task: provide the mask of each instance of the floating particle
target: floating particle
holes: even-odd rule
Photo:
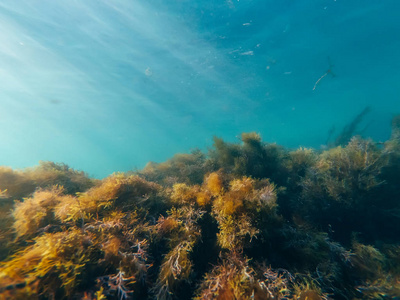
[[[145,71],[146,72],[144,72],[147,77],[151,77],[153,74],[153,73],[150,67],[147,67]]]

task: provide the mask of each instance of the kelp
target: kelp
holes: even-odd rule
[[[360,124],[368,113],[372,110],[371,109],[368,105],[349,123],[344,127],[342,131],[336,138],[333,144],[333,146],[343,146],[347,144],[351,139],[353,136],[357,135],[357,132],[356,132]],[[362,130],[363,131],[366,129]]]
[[[383,143],[351,136],[367,110],[359,115],[343,132],[341,141],[337,147],[321,150],[304,148],[286,149],[277,145],[263,142],[260,135],[254,132],[242,133],[240,143],[229,143],[215,136],[213,148],[206,153],[196,150],[188,154],[178,154],[166,162],[149,164],[142,170],[126,173],[115,173],[101,180],[90,179],[86,174],[59,163],[42,162],[37,166],[22,171],[0,166],[0,299],[267,299],[392,299],[400,296],[400,229],[398,225],[400,220],[400,116],[393,117],[391,138]]]

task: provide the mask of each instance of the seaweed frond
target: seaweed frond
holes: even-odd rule
[[[25,198],[23,202],[16,201],[14,210],[13,211],[13,216],[15,220],[13,227],[17,234],[17,237],[26,236],[32,236],[38,233],[39,229],[55,223],[54,208],[60,203],[64,201],[69,202],[72,196],[67,196],[63,195],[64,191],[63,187],[59,186],[53,186],[52,188],[45,190],[39,190],[34,193],[33,197],[29,198]]]

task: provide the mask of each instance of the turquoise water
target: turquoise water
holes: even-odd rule
[[[0,164],[20,168],[36,165],[39,160],[63,162],[92,176],[103,177],[113,172],[141,168],[149,161],[164,161],[177,152],[186,152],[195,147],[205,149],[212,145],[212,136],[216,135],[235,142],[241,132],[258,131],[265,141],[278,143],[288,147],[305,146],[319,148],[326,143],[329,131],[334,125],[337,133],[367,106],[372,107],[359,128],[367,127],[363,134],[376,140],[385,140],[389,137],[391,116],[400,113],[400,37],[400,1],[343,0],[315,1],[247,1],[243,0],[213,1],[116,1],[77,1],[0,1]]]

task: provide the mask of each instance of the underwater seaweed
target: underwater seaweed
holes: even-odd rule
[[[71,168],[67,165],[62,163],[56,163],[48,161],[40,161],[38,166],[31,168],[25,169],[24,172],[31,181],[38,187],[43,188],[47,188],[56,185],[63,186],[65,193],[68,194],[74,195],[75,193],[84,191],[91,187],[95,184],[97,180],[89,178],[83,171],[78,171]]]
[[[198,291],[198,296],[194,299],[216,299],[220,300],[237,299],[250,299],[251,291],[251,284],[253,280],[252,271],[248,265],[248,261],[240,257],[231,256],[224,260],[219,265],[215,266],[211,272],[206,275],[203,282]]]
[[[3,263],[0,269],[0,281],[4,282],[10,281],[18,283],[26,283],[24,287],[20,289],[20,293],[24,292],[27,298],[38,294],[57,295],[62,289],[66,295],[71,295],[72,291],[75,289],[81,275],[93,252],[93,247],[90,236],[82,233],[80,230],[71,230],[69,231],[54,233],[47,233],[36,238],[33,244],[15,254],[11,260]],[[32,283],[36,281],[35,288],[32,288]]]
[[[400,122],[398,116],[393,119],[391,139],[382,144],[352,136],[347,144],[323,151],[303,148],[292,150],[263,142],[259,134],[253,132],[241,134],[241,143],[229,143],[214,137],[214,147],[206,154],[199,151],[177,155],[167,162],[147,165],[145,169],[131,173],[117,173],[97,181],[62,164],[43,162],[37,167],[22,170],[0,167],[0,299],[250,299],[388,299],[399,297],[400,255],[399,237],[400,206],[398,200],[400,196]]]
[[[388,163],[388,156],[370,140],[364,140],[359,137],[353,137],[346,147],[339,146],[321,153],[315,165],[307,170],[305,175],[300,181],[300,201],[293,202],[289,205],[297,208],[297,212],[301,212],[304,217],[313,224],[321,226],[338,239],[350,241],[352,232],[368,232],[370,222],[385,212],[378,210],[371,210],[370,207],[380,206],[384,207],[382,200],[386,183],[382,175],[382,171]],[[337,214],[342,216],[336,219]],[[376,233],[370,231],[369,235]]]
[[[177,297],[173,295],[178,291],[178,287],[182,285],[182,283],[191,281],[192,269],[193,264],[190,255],[194,247],[201,237],[201,233],[197,223],[204,213],[204,211],[198,210],[190,206],[177,209],[173,207],[168,213],[168,218],[160,217],[157,226],[157,234],[159,239],[167,239],[169,252],[165,256],[162,261],[158,275],[157,282],[153,288],[153,292],[157,299],[173,299]]]
[[[98,278],[98,281],[102,283],[102,289],[101,294],[104,295],[104,299],[106,299],[106,296],[111,296],[114,294],[120,300],[125,300],[132,299],[133,290],[130,290],[126,287],[134,283],[134,277],[124,277],[124,272],[118,270],[118,273],[114,275],[103,276]]]
[[[0,166],[0,188],[2,191],[2,198],[21,199],[24,197],[29,196],[35,189],[35,185],[26,174],[22,171],[18,170],[14,170],[8,167]]]
[[[212,165],[214,165],[216,170],[221,168],[227,173],[231,172],[238,176],[250,176],[256,178],[269,178],[279,184],[283,182],[283,177],[286,171],[283,160],[287,155],[283,148],[275,144],[266,144],[262,143],[260,135],[254,132],[241,134],[242,145],[227,143],[220,138],[214,137],[214,150],[211,150],[209,154]]]
[[[25,198],[23,202],[17,200],[13,211],[13,216],[15,220],[13,226],[18,238],[24,236],[25,238],[37,234],[39,230],[52,225],[57,225],[54,214],[54,208],[60,203],[64,201],[68,202],[72,196],[64,195],[64,191],[63,187],[57,186],[53,186],[52,188],[45,190],[37,190],[31,198]]]
[[[137,174],[147,180],[170,186],[176,183],[199,184],[202,182],[204,174],[208,172],[209,168],[206,164],[206,155],[199,150],[194,150],[189,154],[177,154],[165,162],[159,163],[150,162],[145,166],[143,170],[138,171]]]
[[[300,147],[299,149],[289,152],[289,158],[285,162],[286,167],[288,171],[290,182],[287,183],[291,189],[295,189],[299,183],[299,182],[306,174],[307,170],[315,166],[318,159],[317,153],[312,149]]]
[[[61,203],[56,208],[56,215],[62,222],[73,221],[82,221],[83,223],[87,220],[92,220],[97,217],[104,215],[114,207],[121,206],[129,206],[143,204],[148,198],[148,194],[155,193],[158,188],[157,184],[148,182],[135,175],[127,176],[123,174],[114,174],[102,180],[97,186],[96,186],[83,193],[78,193],[77,196]]]
[[[45,161],[40,161],[38,166],[21,170],[13,170],[10,168],[0,166],[0,190],[7,190],[6,194],[9,198],[21,200],[24,197],[28,197],[38,188],[46,189],[56,185],[63,186],[65,193],[73,195],[77,192],[81,192],[93,186],[96,180],[90,178],[83,172],[75,170],[63,164]]]
[[[356,135],[356,131],[359,125],[367,114],[371,111],[371,107],[367,106],[348,124],[343,128],[342,132],[338,135],[333,144],[333,146],[338,146],[347,144],[351,139],[352,137]]]
[[[294,290],[294,294],[293,299],[302,300],[328,300],[329,296],[325,293],[323,293],[318,285],[314,280],[306,278],[302,278],[302,282],[294,284],[293,288]]]

